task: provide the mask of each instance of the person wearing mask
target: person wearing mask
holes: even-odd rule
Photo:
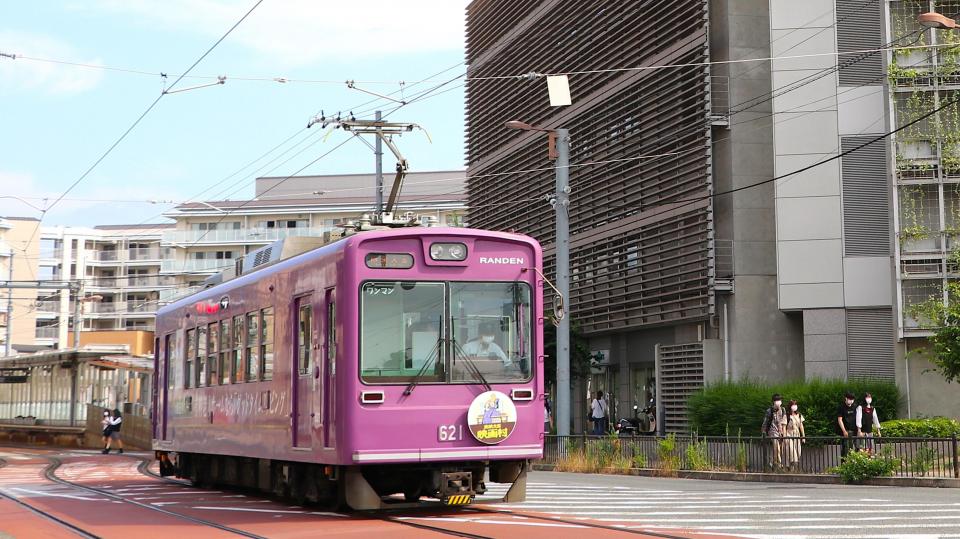
[[[789,407],[786,415],[785,432],[785,451],[786,465],[790,471],[799,471],[801,451],[801,444],[805,441],[804,418],[798,409],[798,404],[796,400],[790,400]]]
[[[856,418],[857,436],[865,438],[864,443],[866,449],[871,452],[875,451],[873,442],[874,432],[879,437],[881,428],[876,409],[873,405],[873,398],[871,393],[865,393],[864,398],[864,405],[857,406],[856,411]]]
[[[839,431],[842,437],[841,461],[845,460],[846,456],[851,450],[856,448],[855,444],[857,432],[855,398],[852,393],[848,392],[844,395],[844,400],[839,407],[836,420]]]
[[[786,415],[782,405],[782,398],[780,394],[774,394],[772,397],[772,404],[765,412],[761,430],[763,436],[769,439],[770,455],[768,462],[769,470],[774,471],[779,470],[782,466],[783,444],[784,429],[786,424]]]
[[[122,417],[120,412],[118,409],[114,409],[112,415],[109,420],[109,426],[110,432],[108,437],[106,446],[102,453],[107,454],[111,449],[111,443],[116,442],[118,449],[118,453],[123,454],[123,445],[120,433],[122,422]]]
[[[551,434],[553,426],[553,421],[552,410],[549,398],[545,399],[544,413],[545,411],[544,422],[544,432],[547,434]]]
[[[101,424],[102,434],[102,444],[105,449],[108,445],[110,430],[110,417],[111,415],[109,410],[105,409],[104,408],[103,412]]]
[[[498,359],[503,362],[504,367],[508,367],[512,365],[512,361],[495,341],[495,334],[499,332],[498,325],[494,322],[485,322],[479,325],[478,337],[469,341],[461,348],[464,354],[470,356],[480,358]]]
[[[596,398],[591,401],[591,418],[594,424],[593,435],[601,435],[606,434],[607,430],[606,422],[607,416],[607,406],[604,397],[603,391],[596,391]]]

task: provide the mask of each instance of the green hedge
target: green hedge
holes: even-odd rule
[[[872,392],[880,420],[885,421],[895,418],[900,398],[899,391],[894,383],[886,381],[871,381],[815,380],[806,382],[770,383],[749,380],[736,382],[714,384],[689,397],[688,406],[691,428],[702,436],[722,436],[726,435],[759,436],[765,409],[771,405],[771,396],[775,393],[781,393],[785,407],[791,399],[796,399],[805,420],[805,428],[807,436],[828,436],[836,434],[836,412],[847,390],[857,395],[858,403],[865,392]]]
[[[937,437],[946,438],[955,435],[960,436],[960,421],[943,417],[935,417],[933,418],[892,420],[881,423],[883,436],[894,437]]]

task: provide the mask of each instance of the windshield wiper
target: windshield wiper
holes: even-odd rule
[[[492,388],[485,378],[480,370],[470,357],[465,353],[459,344],[454,338],[453,342],[455,355],[454,358],[461,357],[466,363],[469,371],[477,378],[487,391],[491,391]]]
[[[403,395],[407,396],[411,394],[413,390],[426,373],[428,367],[436,363],[436,360],[439,356],[440,346],[444,339],[439,338],[431,350],[426,360],[404,391]]]

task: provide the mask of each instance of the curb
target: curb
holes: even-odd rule
[[[807,484],[845,484],[836,475],[755,473],[708,471],[679,471],[674,475],[666,477],[685,479],[753,482]],[[870,479],[858,484],[862,485],[881,486],[944,488],[960,488],[960,479],[944,478],[904,478],[884,477]],[[628,473],[611,475],[628,475],[646,477],[664,477],[655,469],[640,469],[632,468]],[[533,469],[537,471],[554,471],[555,466],[551,464],[534,464]]]

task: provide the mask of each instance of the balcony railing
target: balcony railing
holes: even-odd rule
[[[158,303],[157,300],[131,300],[125,302],[91,303],[87,308],[87,314],[109,314],[132,313],[156,313]]]
[[[188,259],[186,260],[163,260],[161,263],[161,272],[171,273],[194,272],[216,273],[233,266],[235,263],[235,259],[204,259],[200,260],[194,259]]]
[[[56,313],[60,312],[60,301],[56,300],[45,300],[41,301],[35,301],[35,308],[36,312],[41,313]]]
[[[87,282],[88,288],[109,288],[114,289],[136,287],[173,286],[177,284],[175,278],[168,276],[141,276],[129,275],[131,276],[107,277],[95,278]]]
[[[205,231],[201,230],[182,230],[164,231],[161,242],[165,244],[192,245],[235,243],[267,243],[288,237],[316,236],[321,237],[326,229],[322,228],[243,228]]]
[[[159,248],[134,248],[125,250],[109,250],[93,251],[88,253],[88,257],[89,261],[102,262],[138,261],[155,260],[160,260],[163,254]]]

